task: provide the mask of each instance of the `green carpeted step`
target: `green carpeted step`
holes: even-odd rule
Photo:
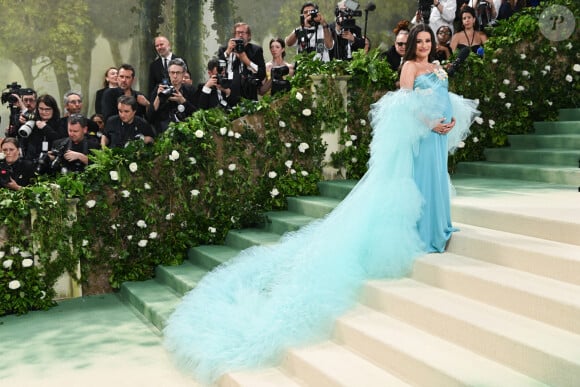
[[[535,130],[535,134],[542,135],[570,134],[575,134],[580,135],[580,121],[556,121],[552,122],[535,122],[534,125]]]
[[[189,249],[188,254],[188,259],[197,266],[199,266],[204,269],[210,270],[223,263],[228,261],[240,252],[240,249],[225,245],[201,245]]]
[[[204,275],[207,274],[208,270],[196,265],[195,265],[188,261],[184,261],[180,266],[158,266],[156,269],[156,280],[161,283],[171,288],[180,295],[186,294],[185,293],[195,287]]]
[[[333,198],[341,200],[344,199],[356,184],[359,181],[355,180],[330,180],[326,181],[322,181],[318,183],[318,186],[321,197],[322,196]]]
[[[457,171],[461,173],[487,177],[517,179],[523,180],[538,181],[556,184],[561,184],[573,186],[580,186],[580,168],[551,167],[549,166],[534,164],[525,165],[521,164],[505,164],[490,162],[464,162],[457,165]]]
[[[512,163],[535,164],[549,165],[569,167],[577,167],[580,159],[580,150],[560,149],[522,149],[500,148],[486,148],[484,152],[487,161],[495,162]]]
[[[337,206],[340,201],[339,199],[325,197],[305,196],[303,197],[293,197],[287,198],[288,204],[288,210],[301,214],[316,218],[319,218],[324,216]]]
[[[508,139],[511,147],[515,149],[532,148],[549,148],[568,149],[575,150],[580,149],[580,135],[567,134],[555,135],[537,135],[528,134],[524,135],[508,135]]]
[[[134,307],[148,320],[161,331],[165,325],[167,320],[171,313],[180,302],[182,297],[176,294],[168,287],[154,280],[150,280],[139,282],[126,282],[121,285],[121,297],[128,302]]]
[[[289,211],[272,211],[266,213],[266,222],[264,226],[264,230],[281,235],[289,231],[295,231],[314,220],[315,218]]]
[[[231,247],[241,250],[257,245],[265,245],[275,243],[279,240],[281,234],[272,233],[262,229],[250,228],[251,229],[231,230],[227,234],[225,243]]]
[[[580,108],[571,108],[569,109],[560,109],[559,112],[559,120],[562,121],[580,121]]]

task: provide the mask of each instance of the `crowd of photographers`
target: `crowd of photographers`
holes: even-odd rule
[[[260,95],[281,93],[290,90],[288,79],[295,71],[294,65],[284,61],[286,47],[296,47],[298,53],[315,53],[314,58],[323,61],[352,59],[353,51],[370,49],[370,41],[365,37],[368,14],[376,8],[372,2],[365,7],[364,31],[355,21],[364,14],[355,0],[342,0],[335,6],[333,21],[329,22],[316,3],[306,1],[300,9],[300,24],[285,39],[273,38],[268,45],[273,59],[266,64],[262,47],[252,42],[251,27],[246,23],[235,23],[232,33],[232,38],[218,50],[217,57],[210,60],[207,66],[207,80],[193,87],[186,62],[173,53],[168,38],[161,36],[155,38],[154,44],[158,57],[149,66],[149,86],[147,94],[134,90],[135,68],[128,64],[108,68],[105,74],[104,87],[96,92],[95,113],[90,120],[83,116],[83,97],[79,92],[71,91],[64,95],[62,117],[55,98],[47,94],[38,96],[34,90],[12,83],[1,95],[1,104],[7,104],[10,110],[9,126],[1,143],[0,164],[0,186],[15,190],[29,184],[35,175],[82,171],[90,161],[87,156],[91,150],[106,147],[124,147],[130,141],[137,140],[152,143],[155,137],[165,131],[171,122],[183,121],[197,110],[215,108],[231,109],[242,99],[257,100]],[[427,21],[438,35],[438,49],[442,47],[445,59],[451,54],[449,46],[452,31],[463,26],[453,25],[464,6],[472,5],[473,17],[481,19],[489,6],[488,22],[499,16],[491,0],[418,0],[416,22]],[[395,45],[382,55],[396,71],[406,48],[408,25],[395,28]],[[506,14],[505,3],[513,11],[512,3],[522,2],[502,0],[499,12]]]

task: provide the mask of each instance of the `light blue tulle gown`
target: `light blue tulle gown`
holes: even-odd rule
[[[329,215],[297,231],[285,234],[279,244],[249,248],[230,261],[205,276],[198,286],[187,294],[170,318],[164,332],[166,346],[181,367],[205,384],[214,383],[224,372],[275,365],[281,360],[285,349],[321,340],[329,336],[335,319],[355,304],[362,283],[367,279],[401,277],[410,273],[414,259],[427,252],[443,250],[452,230],[449,212],[449,179],[446,168],[447,152],[466,136],[475,113],[476,103],[447,92],[446,73],[427,73],[416,78],[414,90],[402,90],[388,93],[372,106],[371,115],[373,137],[368,171],[351,192]],[[456,127],[446,136],[433,133],[430,129],[443,118],[456,118]]]

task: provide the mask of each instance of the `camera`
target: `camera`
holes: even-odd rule
[[[12,169],[7,163],[3,162],[1,163],[0,164],[0,186],[2,187],[6,187],[10,182],[12,173]]]
[[[430,15],[432,10],[432,6],[434,5],[434,0],[418,0],[418,12],[420,12],[422,19],[423,23],[428,24],[429,24]]]
[[[23,87],[16,82],[14,82],[11,84],[6,85],[6,89],[8,89],[8,91],[3,92],[0,99],[1,99],[2,104],[8,103],[12,105],[18,102],[17,98],[12,94],[15,94],[20,95],[21,89]]]
[[[243,39],[242,39],[236,38],[238,39],[233,39],[235,43],[234,51],[237,53],[241,53],[245,51],[245,43]]]
[[[336,23],[341,26],[342,31],[350,31],[356,27],[356,23],[354,17],[358,17],[362,16],[362,11],[358,10],[360,4],[355,1],[350,0],[345,2],[345,8],[341,9],[337,7],[335,9]]]
[[[316,22],[313,20],[316,19],[318,17],[319,13],[318,9],[311,9],[309,13],[312,22]]]
[[[18,130],[18,136],[22,137],[23,138],[28,138],[32,132],[35,126],[36,121],[32,120],[27,120]]]
[[[67,140],[68,141],[64,141],[51,151],[52,155],[56,158],[54,158],[51,163],[49,157],[46,161],[48,165],[50,171],[54,171],[60,168],[61,172],[65,174],[69,171],[66,167],[61,166],[65,153],[70,149],[71,141]],[[80,163],[80,161],[76,160],[75,163]]]
[[[230,88],[232,82],[225,74],[227,66],[227,62],[224,60],[219,60],[218,63],[217,71],[217,75],[216,76],[218,85],[222,86],[224,88]]]
[[[158,97],[159,97],[161,103],[163,103],[167,102],[169,97],[176,93],[176,89],[171,85],[167,86],[163,89],[163,90],[158,93]]]
[[[271,68],[271,75],[272,79],[274,82],[282,80],[284,76],[289,74],[289,67],[287,66],[277,66]]]

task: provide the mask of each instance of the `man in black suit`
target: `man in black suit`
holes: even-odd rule
[[[248,24],[240,22],[235,24],[233,38],[229,40],[226,46],[221,47],[218,51],[218,58],[227,61],[226,75],[231,82],[231,93],[230,97],[233,104],[237,104],[241,98],[256,100],[258,99],[258,90],[266,76],[265,65],[263,50],[260,46],[250,43],[251,39],[251,30]]]
[[[194,104],[201,109],[210,109],[218,106],[226,110],[232,107],[230,100],[231,90],[229,87],[230,81],[226,78],[225,73],[226,61],[215,59],[209,60],[207,67],[209,77],[205,84],[201,83],[199,84],[194,97]]]
[[[149,100],[139,91],[133,89],[132,86],[135,79],[135,70],[133,66],[129,64],[122,64],[118,70],[118,88],[109,88],[103,93],[102,102],[102,110],[105,122],[110,117],[118,114],[117,108],[118,98],[123,95],[132,95],[136,100],[138,104],[137,115],[145,118],[147,109],[150,104]]]
[[[340,1],[337,5],[335,11],[336,19],[335,23],[330,23],[330,28],[335,42],[333,50],[331,52],[332,59],[343,60],[352,60],[352,53],[359,49],[363,49],[365,45],[365,40],[362,36],[361,28],[356,25],[354,17],[357,11],[347,7],[347,1]]]
[[[155,90],[156,90],[159,84],[165,82],[169,83],[168,68],[169,62],[177,57],[171,50],[171,45],[168,39],[163,36],[159,36],[154,39],[154,44],[158,57],[150,64],[149,73],[149,96]]]

